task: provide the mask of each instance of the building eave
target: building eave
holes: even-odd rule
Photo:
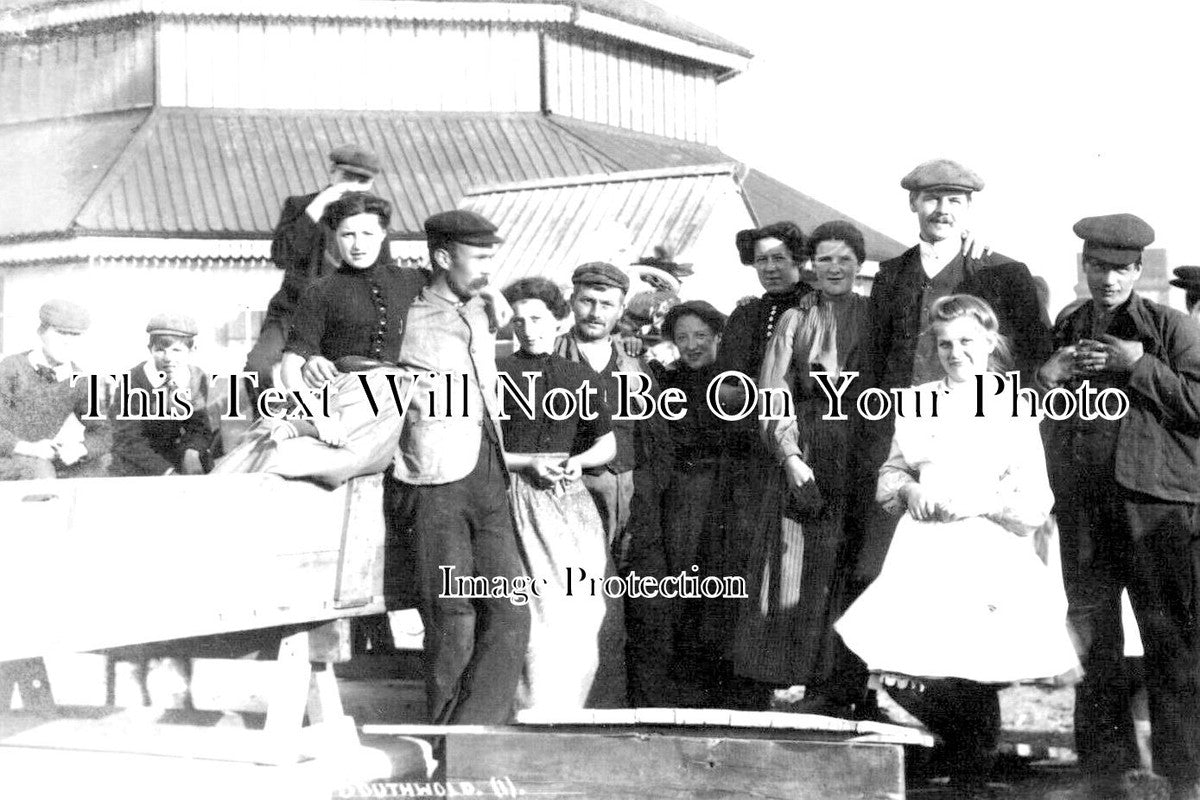
[[[323,0],[121,0],[83,0],[79,2],[38,3],[0,8],[0,36],[21,36],[33,31],[131,17],[155,16],[194,19],[219,19],[403,20],[449,23],[488,23],[566,25],[628,41],[675,55],[719,67],[721,81],[746,69],[751,53],[731,43],[724,47],[708,44],[563,2],[460,2],[436,0],[341,0],[334,4]]]

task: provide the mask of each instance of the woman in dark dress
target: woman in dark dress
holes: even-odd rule
[[[535,277],[518,280],[502,292],[513,308],[513,328],[520,347],[515,354],[498,362],[502,383],[506,375],[512,386],[530,399],[532,408],[523,410],[511,391],[504,391],[502,426],[506,465],[512,473],[509,492],[517,533],[526,556],[530,578],[540,585],[539,594],[529,596],[532,623],[524,673],[518,696],[518,707],[554,710],[584,707],[600,662],[599,635],[606,612],[605,596],[581,584],[581,569],[589,579],[603,580],[609,566],[605,533],[595,504],[580,478],[583,469],[605,465],[617,452],[609,411],[594,395],[590,405],[595,417],[587,420],[581,406],[564,419],[553,419],[567,411],[569,397],[579,397],[579,389],[600,385],[600,378],[587,364],[574,362],[552,353],[558,325],[570,309],[560,290],[550,280]],[[535,380],[533,391],[528,392],[529,380]],[[573,575],[574,587],[566,582]]]
[[[659,503],[654,510],[659,519],[649,529],[661,531],[661,576],[693,575],[699,577],[724,575],[725,554],[721,551],[724,541],[713,533],[722,529],[723,511],[716,493],[727,425],[716,416],[707,404],[706,391],[717,372],[715,362],[727,317],[705,301],[689,301],[672,307],[662,325],[664,340],[673,343],[680,357],[659,373],[662,389],[680,389],[686,398],[686,413],[668,424],[669,469]],[[663,670],[657,686],[647,687],[649,704],[676,707],[715,707],[722,704],[718,689],[720,650],[712,648],[704,635],[709,614],[720,614],[727,602],[732,613],[737,600],[674,599],[662,604],[664,646],[658,657],[670,659],[669,669]]]
[[[408,307],[427,281],[424,270],[401,268],[393,262],[385,242],[392,209],[387,201],[365,192],[349,193],[328,206],[320,222],[334,231],[334,239],[342,259],[342,267],[309,287],[301,298],[288,339],[281,367],[284,383],[289,389],[304,389],[307,375],[330,378],[331,416],[304,420],[263,419],[247,432],[246,440],[217,465],[214,473],[260,471],[291,477],[307,477],[332,486],[359,475],[382,471],[392,458],[402,419],[388,383],[401,372],[393,363],[398,359]],[[368,398],[357,373],[365,373],[372,395]]]
[[[729,317],[717,357],[717,373],[733,369],[756,381],[770,339],[784,313],[813,291],[800,277],[805,258],[803,234],[793,222],[780,222],[756,229],[739,231],[735,240],[742,264],[753,265],[765,293],[759,298],[739,306]],[[725,555],[725,564],[713,566],[717,574],[749,577],[746,568],[761,501],[761,487],[775,468],[775,462],[762,442],[754,412],[741,421],[728,423],[724,450],[722,455],[717,507],[724,509],[722,520],[712,533],[714,548]],[[729,635],[736,622],[734,608],[711,609],[704,623],[704,638],[727,659],[730,673],[724,682],[729,691],[720,705],[764,710],[770,704],[769,686],[758,682],[756,671],[739,672],[744,678],[736,681],[732,673],[733,637]],[[735,383],[725,382],[719,399],[726,412],[736,413],[748,399]]]
[[[782,315],[770,341],[759,379],[760,388],[787,389],[794,402],[794,415],[761,422],[774,465],[760,489],[761,511],[751,550],[749,600],[739,621],[735,649],[738,673],[774,685],[805,685],[804,712],[845,715],[829,688],[838,640],[832,626],[842,610],[846,552],[844,526],[847,498],[848,421],[827,420],[828,401],[811,373],[824,371],[835,383],[843,372],[857,370],[868,338],[867,298],[852,291],[866,253],[862,232],[847,222],[829,222],[818,227],[808,240],[808,251],[817,279],[818,292],[807,295]],[[844,406],[853,410],[857,393],[852,382],[844,395]]]

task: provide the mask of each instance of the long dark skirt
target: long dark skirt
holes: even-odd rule
[[[749,600],[742,606],[734,641],[734,668],[738,675],[771,684],[813,686],[827,681],[832,674],[837,638],[832,626],[845,606],[846,555],[844,482],[846,427],[834,421],[812,426],[811,464],[825,505],[818,510],[798,508],[788,488],[783,468],[772,463],[762,473],[760,502],[747,562]]]

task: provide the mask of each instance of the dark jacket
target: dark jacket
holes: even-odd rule
[[[271,299],[268,306],[267,318],[289,321],[305,289],[316,279],[337,269],[337,261],[325,259],[327,240],[325,229],[306,214],[305,210],[317,195],[316,191],[307,195],[287,197],[273,234],[271,257],[277,268],[285,271],[281,287]]]
[[[1118,422],[1113,452],[1113,475],[1120,486],[1166,501],[1200,503],[1200,327],[1185,314],[1134,294],[1125,306],[1117,311],[1107,329],[1116,338],[1141,341],[1145,355],[1137,361],[1125,384],[1115,383],[1129,397],[1130,411]],[[1080,436],[1088,436],[1103,429],[1103,421],[1087,422],[1075,415],[1063,421],[1047,420],[1047,454],[1056,494],[1063,500],[1063,489],[1081,465],[1073,463]],[[1060,317],[1054,332],[1055,349],[1076,341],[1093,311],[1089,302]]]
[[[180,470],[185,451],[192,448],[198,452],[206,471],[210,468],[217,432],[208,414],[209,386],[208,378],[198,367],[190,366],[190,401],[195,409],[188,417],[176,419],[118,419],[120,403],[115,397],[109,415],[112,426],[112,461],[108,474],[115,476],[145,476],[162,475],[169,469]],[[165,415],[155,400],[154,389],[140,363],[128,372],[128,389],[144,391],[151,399],[148,407],[144,407],[139,399],[131,400],[131,414],[146,416]]]
[[[871,294],[872,335],[868,353],[867,374],[860,378],[864,385],[887,389],[912,385],[914,357],[924,322],[921,318],[923,293],[929,281],[921,262],[919,247],[912,247],[898,257],[881,263]],[[1017,367],[1025,384],[1032,385],[1033,375],[1049,355],[1049,332],[1032,277],[1026,265],[995,253],[964,261],[960,254],[946,267],[951,270],[961,264],[963,278],[953,292],[973,295],[988,302],[999,317],[1000,331],[1010,340]]]

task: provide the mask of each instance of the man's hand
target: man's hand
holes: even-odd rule
[[[326,382],[335,379],[339,374],[333,362],[319,355],[315,355],[308,358],[301,370],[301,375],[305,383],[309,388],[318,389],[324,386]]]
[[[991,254],[993,250],[990,244],[984,243],[976,237],[974,233],[970,230],[962,232],[962,243],[960,252],[965,259],[973,259],[982,258]]]
[[[1038,370],[1037,377],[1040,382],[1049,388],[1054,388],[1074,377],[1079,369],[1078,354],[1078,348],[1074,345],[1068,345],[1057,350]]]
[[[1109,334],[1101,335],[1099,342],[1093,342],[1093,352],[1102,354],[1100,369],[1123,374],[1131,372],[1137,362],[1144,354],[1144,348],[1140,341],[1120,339]]]
[[[347,192],[364,191],[366,187],[363,183],[346,181],[332,184],[318,193],[306,208],[305,213],[315,222],[319,222],[327,206],[339,199]]]
[[[180,472],[184,475],[202,475],[204,472],[199,452],[194,449],[187,449],[184,454],[181,465]]]
[[[646,349],[643,340],[638,335],[628,335],[617,338],[618,345],[622,352],[629,357],[636,358],[641,356]]]
[[[13,450],[14,454],[43,459],[49,461],[55,461],[57,454],[53,441],[49,439],[44,439],[32,442],[26,441],[20,441],[15,444]]]

